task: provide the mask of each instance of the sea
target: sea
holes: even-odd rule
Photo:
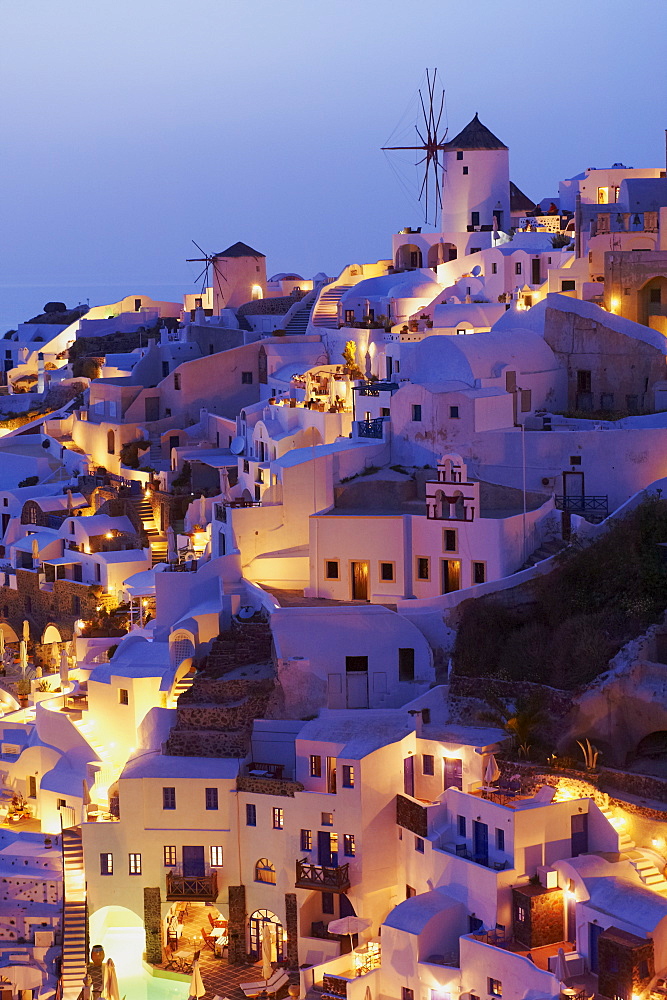
[[[82,303],[92,306],[111,304],[128,295],[145,295],[157,300],[181,302],[184,294],[195,290],[191,283],[173,284],[134,281],[125,283],[99,284],[5,285],[0,283],[0,339],[8,329],[16,329],[18,324],[42,313],[44,305],[50,301],[62,301],[70,309]]]

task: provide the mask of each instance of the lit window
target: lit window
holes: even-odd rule
[[[343,838],[344,850],[344,855],[348,857],[354,857],[356,850],[355,842],[355,838],[353,834],[344,834]]]
[[[174,810],[176,807],[176,800],[175,787],[163,787],[163,810]]]
[[[113,875],[113,853],[100,853],[100,875]]]
[[[284,827],[284,812],[283,808],[279,807],[274,807],[272,811],[273,819],[273,828],[275,829],[282,830]]]
[[[492,996],[498,997],[502,997],[502,982],[498,980],[488,977],[488,993]]]
[[[300,838],[301,848],[302,851],[312,851],[312,830],[302,829]]]
[[[327,813],[323,812],[321,815],[321,825],[324,826],[329,826],[329,827],[333,826],[333,813]]]
[[[354,788],[354,767],[351,765],[342,765],[342,776],[343,774],[342,783],[343,787],[348,788]]]
[[[218,789],[215,787],[207,787],[205,790],[205,804],[208,811],[218,810]]]
[[[256,826],[256,808],[255,804],[248,803],[246,806],[246,825],[252,827]]]
[[[220,845],[212,845],[210,848],[210,863],[211,867],[223,867],[223,847]]]
[[[163,863],[165,867],[174,867],[177,863],[177,849],[175,845],[163,845]]]
[[[406,987],[402,987],[402,993],[401,1000],[414,1000],[414,991],[410,988]]]
[[[434,756],[430,754],[422,754],[422,770],[424,775],[434,775]]]
[[[526,921],[526,908],[521,905],[517,905],[516,915],[516,919],[518,922],[523,923]]]
[[[129,853],[129,875],[141,875],[142,873],[141,853]]]
[[[255,864],[255,881],[267,884],[276,884],[276,872],[275,867],[268,859],[262,858]]]
[[[315,755],[310,755],[310,777],[321,777],[321,756]]]

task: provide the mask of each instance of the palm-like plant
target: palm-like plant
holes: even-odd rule
[[[511,736],[513,745],[520,755],[528,758],[534,741],[538,736],[538,731],[545,721],[547,716],[543,696],[537,691],[525,695],[521,694],[514,699],[502,698],[492,695],[485,697],[490,708],[479,713],[479,719],[503,729]]]

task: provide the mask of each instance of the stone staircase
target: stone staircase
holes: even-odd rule
[[[79,828],[63,829],[62,837],[64,865],[63,876],[63,889],[64,897],[62,939],[62,970],[63,1000],[76,1000],[80,993],[87,968],[87,915],[86,890],[81,833]]]
[[[342,296],[353,284],[338,284],[333,286],[327,286],[321,293],[313,310],[311,322],[314,327],[321,327],[338,328],[338,304]]]
[[[298,308],[294,312],[285,328],[286,335],[302,335],[306,333],[311,316],[314,303],[313,296],[306,296]]]
[[[521,567],[519,571],[529,568],[561,551],[567,547],[567,543],[560,539],[553,538],[543,543],[536,549],[531,554]]]
[[[132,502],[142,523],[150,547],[153,567],[160,562],[166,562],[168,554],[168,545],[166,537],[160,533],[155,525],[153,510],[151,503],[142,494],[138,497],[132,497]]]
[[[607,807],[600,810],[619,835],[619,851],[632,865],[646,887],[658,892],[665,892],[667,888],[667,880],[651,859],[646,857],[642,851],[637,849],[635,843],[628,834],[623,832],[623,828],[626,822],[624,818],[616,815],[612,809]]]
[[[196,674],[196,670],[193,666],[188,673],[184,675],[174,684],[169,697],[169,707],[176,709],[179,697],[191,688]]]

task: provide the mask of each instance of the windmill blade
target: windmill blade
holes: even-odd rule
[[[193,243],[200,252],[202,253],[203,257],[207,259],[207,260],[211,259],[211,255],[206,254],[204,250],[195,242],[197,241],[192,240]]]

